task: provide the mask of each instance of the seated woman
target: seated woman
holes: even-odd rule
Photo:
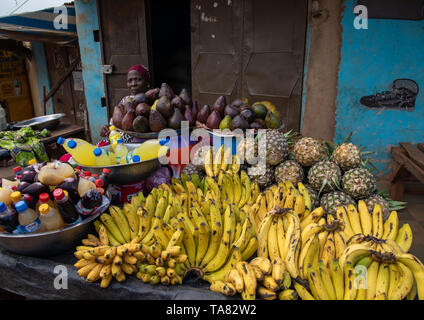
[[[140,65],[134,65],[130,67],[127,73],[127,86],[129,89],[131,94],[122,98],[120,104],[124,104],[127,100],[132,100],[136,94],[143,93],[150,89],[150,77],[149,70],[145,66],[138,64]],[[100,134],[103,137],[108,137],[110,132],[109,126],[113,125],[112,117],[107,125],[102,126]],[[134,141],[133,137],[123,134],[123,138],[124,142],[140,142],[138,141]],[[99,146],[105,145],[109,143],[108,139],[102,141]]]

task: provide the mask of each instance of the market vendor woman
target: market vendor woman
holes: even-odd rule
[[[131,94],[121,99],[120,104],[124,104],[127,100],[132,100],[136,94],[145,93],[150,87],[150,79],[149,70],[145,66],[138,64],[140,65],[134,65],[130,67],[127,73],[127,86],[129,89]],[[111,117],[109,124],[102,126],[100,134],[103,137],[108,137],[110,132],[108,127],[113,124]],[[131,142],[132,137],[124,134],[123,137],[124,142]]]

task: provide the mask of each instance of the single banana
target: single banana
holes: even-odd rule
[[[237,263],[241,261],[241,254],[239,248],[235,247],[234,246],[231,250],[228,258],[222,267],[218,270],[210,273],[206,273],[204,276],[204,280],[211,282],[217,280],[221,280],[225,279],[225,278],[230,271],[231,269],[235,268]]]
[[[374,300],[376,293],[376,289],[378,272],[380,267],[380,263],[376,261],[372,261],[367,270],[367,291],[366,300]]]
[[[337,219],[342,221],[342,222],[344,226],[344,232],[347,236],[349,238],[353,236],[355,234],[351,226],[348,218],[347,213],[344,207],[341,206],[337,208],[336,213]]]
[[[336,300],[343,300],[344,298],[345,287],[343,269],[340,267],[339,262],[336,258],[332,263],[330,271],[331,281],[332,279],[332,284],[334,288],[336,296]]]
[[[389,272],[389,268],[387,263],[380,263],[379,270],[378,270],[376,287],[375,300],[386,300],[387,296],[387,292],[389,284],[389,277],[390,273]]]
[[[386,221],[384,222],[383,227],[383,232],[382,239],[388,239],[395,240],[398,232],[399,224],[399,220],[398,215],[396,211],[392,211]]]
[[[383,226],[384,228],[383,219],[383,215],[381,207],[379,204],[376,204],[373,209],[372,219],[373,223],[373,231],[372,235],[377,238],[381,238],[383,234]]]
[[[335,231],[334,234],[334,240],[336,252],[335,258],[337,258],[338,259],[344,251],[346,247],[346,244],[344,238],[341,233],[340,231]]]
[[[326,267],[330,268],[332,262],[336,257],[336,249],[335,245],[334,232],[330,232],[327,237],[326,242],[323,248],[322,247],[322,252],[320,258],[323,262]]]
[[[258,238],[258,256],[268,258],[268,234],[273,221],[273,211],[269,211],[265,216],[261,223],[259,227]]]
[[[408,252],[412,244],[413,238],[412,229],[411,231],[410,224],[406,223],[400,228],[399,228],[395,241],[403,250],[404,252]]]
[[[331,266],[327,266],[321,259],[318,263],[319,270],[322,280],[324,286],[328,295],[330,300],[336,300],[337,298],[334,286],[333,286],[330,274],[328,268]]]
[[[294,283],[294,288],[298,294],[301,299],[304,300],[315,300],[314,296],[309,293],[306,288],[297,282]]]
[[[392,300],[393,296],[392,296],[394,288],[397,287],[400,278],[402,273],[400,269],[397,264],[398,263],[391,263],[388,265],[389,269],[389,284],[388,286],[386,300]],[[413,277],[412,272],[410,275],[412,279],[412,283],[413,281]],[[406,279],[402,279],[403,282]]]
[[[272,274],[271,274],[276,283],[281,287],[282,281],[283,283],[284,275],[286,270],[284,262],[280,257],[276,257],[272,262]]]
[[[277,223],[278,221],[277,217],[273,217],[270,228],[269,229],[267,242],[268,248],[268,255],[270,260],[273,261],[277,258],[280,258],[280,255],[278,245]]]
[[[226,277],[225,280],[231,282],[234,286],[237,292],[240,293],[244,290],[244,284],[242,275],[236,270],[238,269],[232,268]]]
[[[302,246],[299,257],[298,265],[300,277],[305,280],[307,279],[307,266],[310,264],[314,264],[314,261],[318,261],[319,257],[319,251],[320,251],[318,235],[315,234],[315,235],[307,240],[304,246]]]
[[[308,265],[308,280],[311,287],[311,290],[315,291],[315,292],[314,296],[320,300],[330,300],[330,298],[324,285],[323,281],[319,272],[319,270],[316,270],[312,265]]]
[[[368,210],[367,206],[364,200],[359,200],[358,203],[358,208],[361,225],[363,235],[371,235],[372,233],[372,225],[373,227],[372,217]]]
[[[257,296],[262,299],[265,300],[273,300],[277,299],[277,292],[269,289],[261,285],[260,284],[257,288]]]
[[[350,203],[347,207],[347,214],[349,221],[350,224],[355,234],[359,233],[363,233],[360,221],[360,217],[355,205],[351,204]]]
[[[243,278],[246,295],[249,299],[255,299],[256,295],[256,291],[257,283],[256,279],[255,274],[252,268],[248,263],[244,261],[241,261],[236,264],[236,268],[238,272],[242,275]]]
[[[287,270],[290,274],[292,278],[296,279],[299,275],[298,266],[297,268],[299,254],[301,245],[301,236],[300,221],[297,215],[293,214],[288,214],[289,219],[292,220],[287,231],[287,237],[285,242],[286,254],[284,262]]]
[[[356,274],[355,273],[354,268],[351,262],[349,261],[350,262],[346,262],[344,269],[344,278],[345,280],[344,285],[345,291],[344,296],[344,300],[355,300],[357,292],[355,281]]]
[[[277,219],[277,241],[279,253],[279,257],[284,260],[286,255],[285,248],[285,234],[283,222],[283,218],[280,216],[278,216]]]
[[[253,236],[250,240],[246,247],[242,252],[241,257],[243,261],[244,261],[248,260],[257,250],[258,246],[257,236]]]

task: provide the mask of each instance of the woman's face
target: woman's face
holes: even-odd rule
[[[143,93],[147,90],[148,84],[146,81],[139,72],[135,70],[131,70],[127,75],[127,86],[130,90],[132,95],[135,95],[139,93]]]

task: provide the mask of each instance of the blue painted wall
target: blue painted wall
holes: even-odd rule
[[[80,0],[76,0],[75,3],[77,30],[78,35],[82,66],[82,70],[87,108],[88,112],[91,137],[93,142],[97,142],[101,139],[100,134],[101,126],[108,123],[107,113],[107,109],[101,106],[101,98],[105,96],[104,82],[103,78],[100,42],[94,42],[93,31],[99,29],[98,22],[96,0],[89,0],[87,4]]]
[[[44,113],[43,105],[44,107],[43,98],[43,86],[47,87],[46,88],[46,94],[50,89],[50,80],[47,66],[47,62],[45,52],[44,44],[40,42],[31,42],[35,69],[35,73],[37,78],[38,92],[40,98],[41,108],[41,112]],[[46,114],[53,114],[53,99],[49,99],[46,105]]]
[[[353,25],[355,16],[353,12],[354,0],[344,0],[345,8],[342,17],[342,35],[341,58],[339,69],[336,120],[335,141],[341,142],[350,131],[354,132],[352,139],[353,143],[365,146],[368,150],[377,152],[372,156],[374,163],[380,171],[378,175],[386,175],[391,169],[390,165],[391,161],[390,147],[406,141],[415,143],[424,141],[424,86],[424,21],[368,19],[368,30],[356,30]],[[391,82],[398,78],[410,78],[417,82],[421,90],[417,97],[414,111],[410,112],[394,110],[370,110],[360,105],[359,101],[362,96],[374,94],[388,89]]]

